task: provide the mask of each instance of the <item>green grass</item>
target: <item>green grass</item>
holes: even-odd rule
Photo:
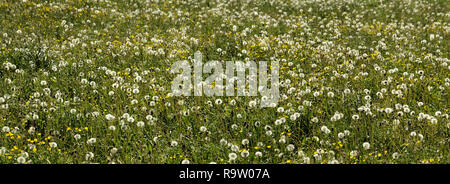
[[[0,163],[147,163],[180,163],[184,160],[194,163],[441,163],[448,164],[450,160],[449,145],[450,130],[448,93],[449,89],[449,3],[443,0],[431,1],[338,1],[235,1],[229,2],[221,0],[208,1],[72,0],[30,0],[24,1],[0,0],[0,131]],[[289,84],[280,86],[281,98],[276,108],[249,108],[249,102],[262,97],[170,97],[171,83],[175,76],[169,73],[170,65],[179,60],[191,60],[196,51],[203,52],[203,60],[280,60],[280,81],[291,80]],[[330,121],[336,112],[344,114],[338,121]],[[126,113],[133,117],[134,122],[122,117]],[[239,155],[234,161],[228,157],[231,153]],[[108,113],[116,118],[110,121],[105,118]],[[94,137],[97,141],[91,145],[86,142]],[[144,128],[136,126],[139,121],[145,122]],[[215,104],[215,99],[223,99],[223,104]],[[331,131],[327,134],[321,130],[324,126]],[[247,158],[240,154],[246,151],[250,152]],[[384,111],[391,107],[394,111],[389,114]],[[279,119],[284,119],[281,125],[274,124]],[[290,118],[296,112],[299,116],[294,120]],[[368,110],[360,112],[361,106],[366,106]],[[367,150],[363,146],[365,142],[371,145]],[[327,96],[328,92],[334,92],[334,97]],[[208,129],[204,132],[200,131],[202,126]],[[233,99],[237,105],[230,105]],[[359,120],[352,119],[358,114]],[[294,150],[287,149],[293,144]],[[246,139],[248,144],[241,144]]]

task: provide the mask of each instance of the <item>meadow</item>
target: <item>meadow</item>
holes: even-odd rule
[[[119,164],[131,163],[208,164],[256,164],[265,163],[288,164],[450,164],[450,127],[449,114],[450,2],[445,0],[147,0],[0,0],[0,164],[82,164],[86,163]],[[192,61],[196,51],[201,51],[204,60],[279,61],[280,98],[276,107],[259,107],[261,96],[174,96],[170,86],[176,75],[170,71],[172,63],[182,60]]]

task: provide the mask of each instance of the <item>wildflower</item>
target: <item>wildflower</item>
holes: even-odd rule
[[[260,157],[262,156],[262,152],[258,151],[256,153],[255,151],[255,156]]]
[[[172,147],[174,147],[178,146],[178,142],[176,141],[172,141],[171,144]]]
[[[256,106],[257,104],[258,103],[254,100],[249,102],[249,107],[252,108]]]
[[[355,157],[359,154],[358,153],[356,150],[354,150],[350,152],[350,156]]]
[[[331,132],[326,126],[322,126],[320,130],[326,134],[329,134]]]
[[[235,152],[239,151],[239,147],[236,145],[232,145],[231,148],[231,150]]]
[[[328,97],[333,98],[334,97],[334,93],[333,92],[329,92],[327,93]]]
[[[399,153],[398,152],[394,152],[392,155],[393,160],[394,159],[398,159],[399,157]]]
[[[112,148],[111,150],[111,154],[114,154],[118,152],[118,149],[116,148]]]
[[[310,158],[308,157],[303,157],[303,163],[308,164],[310,163]]]
[[[227,143],[227,141],[226,140],[222,138],[220,141],[221,146],[222,145],[226,145]]]
[[[4,147],[0,147],[0,155],[4,155],[6,153],[7,149]]]
[[[289,144],[287,147],[288,152],[289,151],[293,151],[295,148],[296,147],[292,144]]]
[[[143,121],[139,121],[138,123],[137,121],[137,127],[141,128],[144,127],[145,123]]]
[[[96,143],[96,138],[91,138],[87,141],[87,144],[93,145],[92,144]]]
[[[242,145],[247,145],[249,142],[249,140],[247,139],[243,139],[242,141]]]
[[[90,160],[94,158],[94,153],[90,152],[88,152],[85,157],[85,160]]]
[[[332,159],[334,160],[329,161],[329,164],[339,164],[339,161],[335,160],[337,159]]]
[[[10,132],[10,128],[6,126],[5,126],[2,128],[2,132]]]
[[[230,153],[228,156],[230,161],[234,161],[237,157],[236,153]]]
[[[217,106],[218,105],[222,104],[222,100],[221,99],[217,99],[215,102]]]
[[[249,155],[249,151],[245,150],[241,152],[241,156],[244,158],[248,157]]]
[[[363,144],[363,148],[367,150],[370,149],[370,144],[368,142],[364,142]]]
[[[111,115],[112,114],[108,114],[104,117],[109,121],[111,121],[115,119],[115,116]]]
[[[23,157],[21,156],[17,158],[17,162],[20,164],[22,164],[26,162],[26,159]]]
[[[79,134],[75,134],[77,135],[74,135],[75,140],[79,140],[81,137],[81,135]]]
[[[438,122],[436,118],[433,118],[429,121],[433,124],[437,124],[437,122]]]
[[[386,108],[385,111],[388,115],[389,114],[393,112],[393,109],[391,108]]]
[[[281,113],[284,112],[284,108],[283,107],[279,107],[277,110],[277,112]]]
[[[53,142],[50,142],[49,144],[51,148],[56,148],[57,147],[57,143]]]
[[[182,164],[189,164],[191,162],[189,160],[185,159],[182,161]]]
[[[116,130],[116,127],[112,125],[110,127],[109,125],[109,130],[114,131]]]
[[[24,157],[25,159],[29,157],[29,154],[27,152],[23,152],[22,154],[21,152],[21,157]]]

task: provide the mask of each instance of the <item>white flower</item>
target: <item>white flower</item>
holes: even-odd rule
[[[249,155],[249,151],[245,150],[241,152],[241,156],[244,158],[248,157]]]
[[[436,118],[433,118],[429,121],[433,124],[436,124],[438,122]]]
[[[79,140],[81,137],[81,135],[79,134],[75,134],[77,135],[74,135],[75,140]]]
[[[143,121],[139,121],[138,123],[137,121],[137,127],[141,128],[144,127],[145,123]]]
[[[10,128],[6,126],[5,125],[2,129],[2,132],[9,132],[10,130]]]
[[[317,91],[313,93],[314,98],[315,97],[318,97],[320,94],[320,92],[317,92]]]
[[[49,144],[51,148],[56,148],[57,147],[57,143],[53,142],[50,142]]]
[[[241,145],[246,145],[250,142],[249,141],[248,139],[243,139],[241,143],[243,144]]]
[[[386,108],[385,111],[388,115],[389,114],[393,112],[393,109],[391,108]]]
[[[255,107],[257,104],[258,103],[254,100],[249,102],[249,107]]]
[[[116,130],[116,127],[112,125],[109,127],[109,130],[114,131]]]
[[[278,126],[279,125],[283,122],[279,119],[277,120],[276,120],[274,124]]]
[[[94,153],[90,152],[88,152],[85,157],[86,160],[90,160],[94,158]]]
[[[21,155],[22,157],[27,158],[29,157],[29,154],[27,152],[23,152]]]
[[[113,154],[117,153],[118,149],[116,148],[112,148],[111,150],[111,154]]]
[[[26,158],[25,158],[21,156],[17,158],[17,162],[20,164],[22,164],[26,162]]]
[[[329,92],[327,93],[328,97],[333,98],[334,97],[334,93],[333,92]]]
[[[339,161],[335,159],[334,159],[330,161],[329,160],[329,164],[339,164]]]
[[[108,114],[104,117],[109,121],[111,121],[115,119],[115,116],[111,115],[112,114]]]
[[[132,106],[133,105],[134,105],[138,103],[138,100],[134,99],[131,101]]]
[[[398,159],[399,157],[399,153],[395,152],[392,154],[392,158],[394,159]]]
[[[6,153],[7,149],[5,147],[1,147],[0,150],[0,155],[2,155]]]
[[[200,129],[201,132],[206,132],[207,130],[207,128],[205,126],[201,126]]]
[[[321,129],[321,131],[327,134],[329,134],[331,132],[326,126],[322,126]]]
[[[262,156],[262,152],[259,152],[259,151],[255,153],[255,156],[260,157]]]
[[[347,136],[350,135],[350,131],[348,130],[344,130],[344,134]]]
[[[185,159],[182,161],[182,164],[189,164],[191,162],[189,160]]]
[[[281,113],[284,112],[284,108],[283,107],[279,107],[277,110],[277,112]]]
[[[227,156],[229,156],[229,160],[232,161],[234,161],[237,157],[236,153],[231,153]]]
[[[220,99],[218,99],[214,102],[218,105],[222,104],[222,100]]]
[[[308,164],[310,163],[310,158],[308,157],[303,157],[303,163]]]
[[[289,144],[287,147],[288,152],[289,151],[293,151],[295,148],[296,147],[292,144]]]
[[[227,141],[226,140],[222,138],[220,141],[221,146],[222,145],[226,145],[227,143]]]
[[[176,141],[172,141],[171,144],[172,147],[174,147],[178,146],[178,142]]]
[[[363,148],[367,150],[370,149],[370,144],[368,142],[364,142],[363,144]]]
[[[92,144],[96,143],[96,138],[90,138],[87,142],[87,144]]]
[[[239,151],[239,147],[236,145],[232,145],[231,148],[231,150],[235,152]]]

